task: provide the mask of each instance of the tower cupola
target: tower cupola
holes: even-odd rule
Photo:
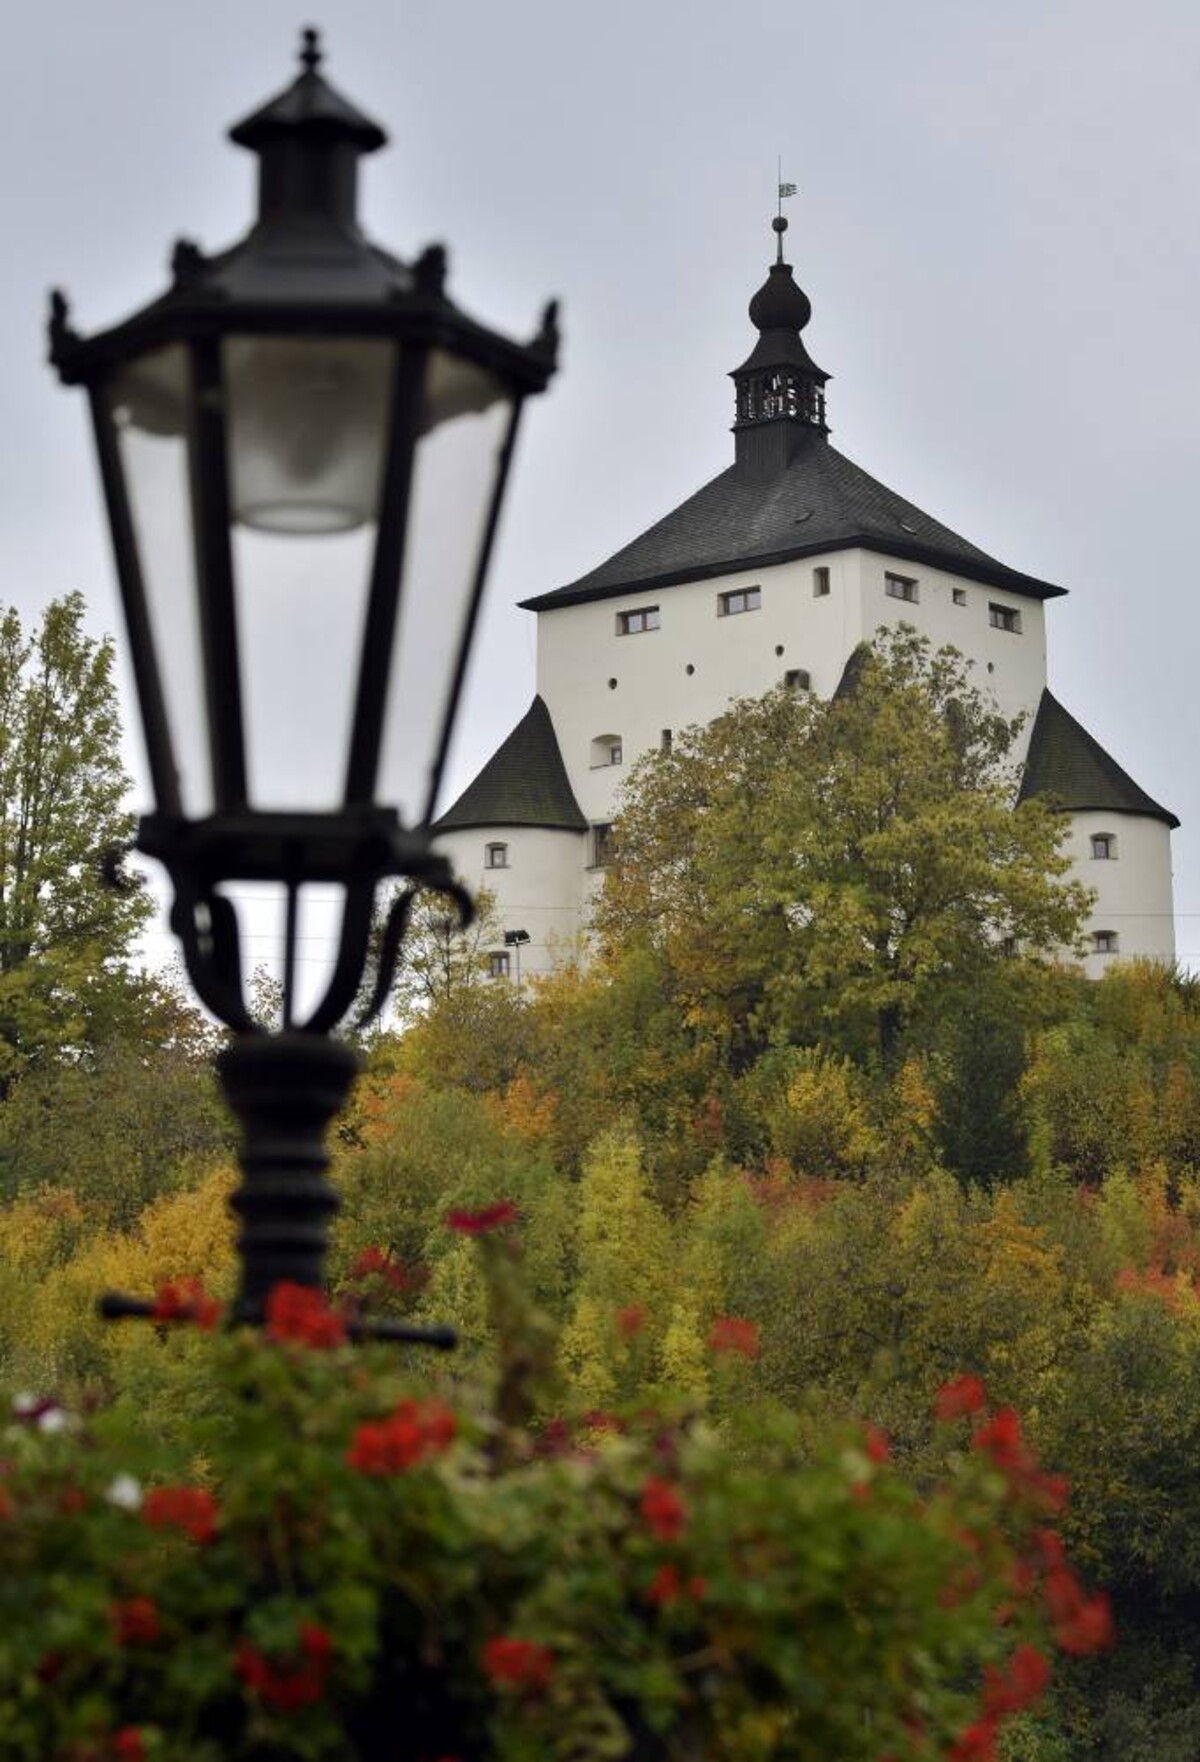
[[[777,237],[777,255],[765,281],[750,301],[749,317],[761,335],[750,355],[731,375],[736,387],[735,453],[739,473],[751,477],[767,477],[787,467],[801,439],[814,431],[827,436],[824,389],[829,377],[810,357],[799,334],[811,320],[811,303],[794,279],[792,267],[783,258],[783,237],[789,222],[781,213],[771,223]]]

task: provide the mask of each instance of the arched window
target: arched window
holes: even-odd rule
[[[1117,856],[1117,840],[1114,834],[1106,832],[1092,834],[1090,841],[1092,860],[1115,860]]]
[[[502,869],[508,867],[508,847],[506,843],[496,842],[485,845],[485,869]]]
[[[591,768],[599,768],[622,765],[623,761],[623,744],[621,735],[617,733],[604,733],[592,739],[590,762]]]

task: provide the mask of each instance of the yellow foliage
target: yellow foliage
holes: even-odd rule
[[[803,1173],[816,1176],[860,1173],[883,1146],[871,1122],[866,1088],[860,1073],[849,1059],[817,1053],[799,1055],[797,1067],[787,1085],[785,1107],[773,1111],[772,1128],[773,1148]]]
[[[668,1387],[702,1399],[709,1392],[710,1358],[706,1343],[706,1331],[698,1302],[690,1297],[682,1297],[674,1304],[660,1350],[659,1359],[663,1383]]]
[[[556,1109],[554,1095],[547,1091],[539,1091],[529,1075],[522,1072],[511,1082],[501,1096],[491,1095],[485,1098],[485,1104],[490,1115],[499,1128],[511,1133],[532,1147],[546,1143],[552,1138],[556,1120]]]

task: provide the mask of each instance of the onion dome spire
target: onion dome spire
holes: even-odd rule
[[[809,356],[800,335],[812,316],[809,298],[793,279],[793,267],[783,259],[783,240],[789,221],[780,213],[771,222],[777,238],[777,255],[765,281],[749,302],[749,318],[761,335],[750,355],[731,375],[736,385],[736,419],[734,427],[737,463],[751,476],[766,476],[786,467],[802,437],[815,431],[827,436],[824,388],[829,377]]]

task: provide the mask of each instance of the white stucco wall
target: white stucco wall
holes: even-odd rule
[[[975,661],[977,681],[1006,715],[1027,714],[1027,732],[1046,681],[1044,604],[871,552],[853,550],[542,612],[538,629],[538,689],[549,707],[575,796],[589,821],[611,820],[618,788],[636,756],[661,744],[663,732],[711,720],[737,698],[761,695],[793,668],[807,671],[816,694],[830,696],[854,647],[881,627],[909,622],[938,646],[950,643]],[[761,609],[721,617],[719,596],[751,585],[761,588]],[[620,613],[659,608],[660,628],[628,635],[618,633]],[[888,571],[918,580],[916,604],[887,597],[883,582]],[[1019,635],[990,626],[989,605],[994,602],[1018,610],[1022,626]],[[595,765],[594,742],[602,735],[621,740],[622,765]],[[830,594],[814,596],[816,569],[829,569]],[[965,594],[966,605],[954,605],[954,588]]]
[[[550,971],[570,956],[578,930],[587,838],[583,833],[539,828],[499,827],[492,829],[463,829],[440,835],[437,848],[449,858],[457,876],[474,895],[485,888],[494,896],[496,912],[503,929],[527,929],[531,941],[520,949],[521,980]],[[507,867],[486,867],[486,845],[499,842],[507,845]],[[513,977],[516,970],[515,950],[511,950]]]
[[[1071,816],[1071,830],[1063,847],[1073,862],[1076,877],[1097,892],[1097,900],[1085,927],[1088,945],[1096,931],[1116,931],[1119,946],[1115,954],[1088,953],[1083,966],[1090,977],[1098,977],[1116,961],[1137,956],[1171,963],[1175,957],[1170,830],[1163,821],[1147,816],[1085,811]],[[1116,837],[1116,857],[1111,859],[1093,858],[1091,837],[1107,833]]]
[[[861,627],[868,640],[878,629],[903,622],[915,626],[936,647],[953,646],[974,662],[973,681],[981,692],[992,696],[998,709],[1010,720],[1022,713],[1026,721],[1012,755],[1014,762],[1023,762],[1034,717],[1047,680],[1045,602],[976,583],[935,569],[860,551]],[[917,580],[918,603],[914,604],[888,597],[883,582],[888,572]],[[1018,612],[1021,630],[1014,633],[991,625],[989,610],[992,603]],[[965,605],[954,604],[955,588],[965,597]]]

